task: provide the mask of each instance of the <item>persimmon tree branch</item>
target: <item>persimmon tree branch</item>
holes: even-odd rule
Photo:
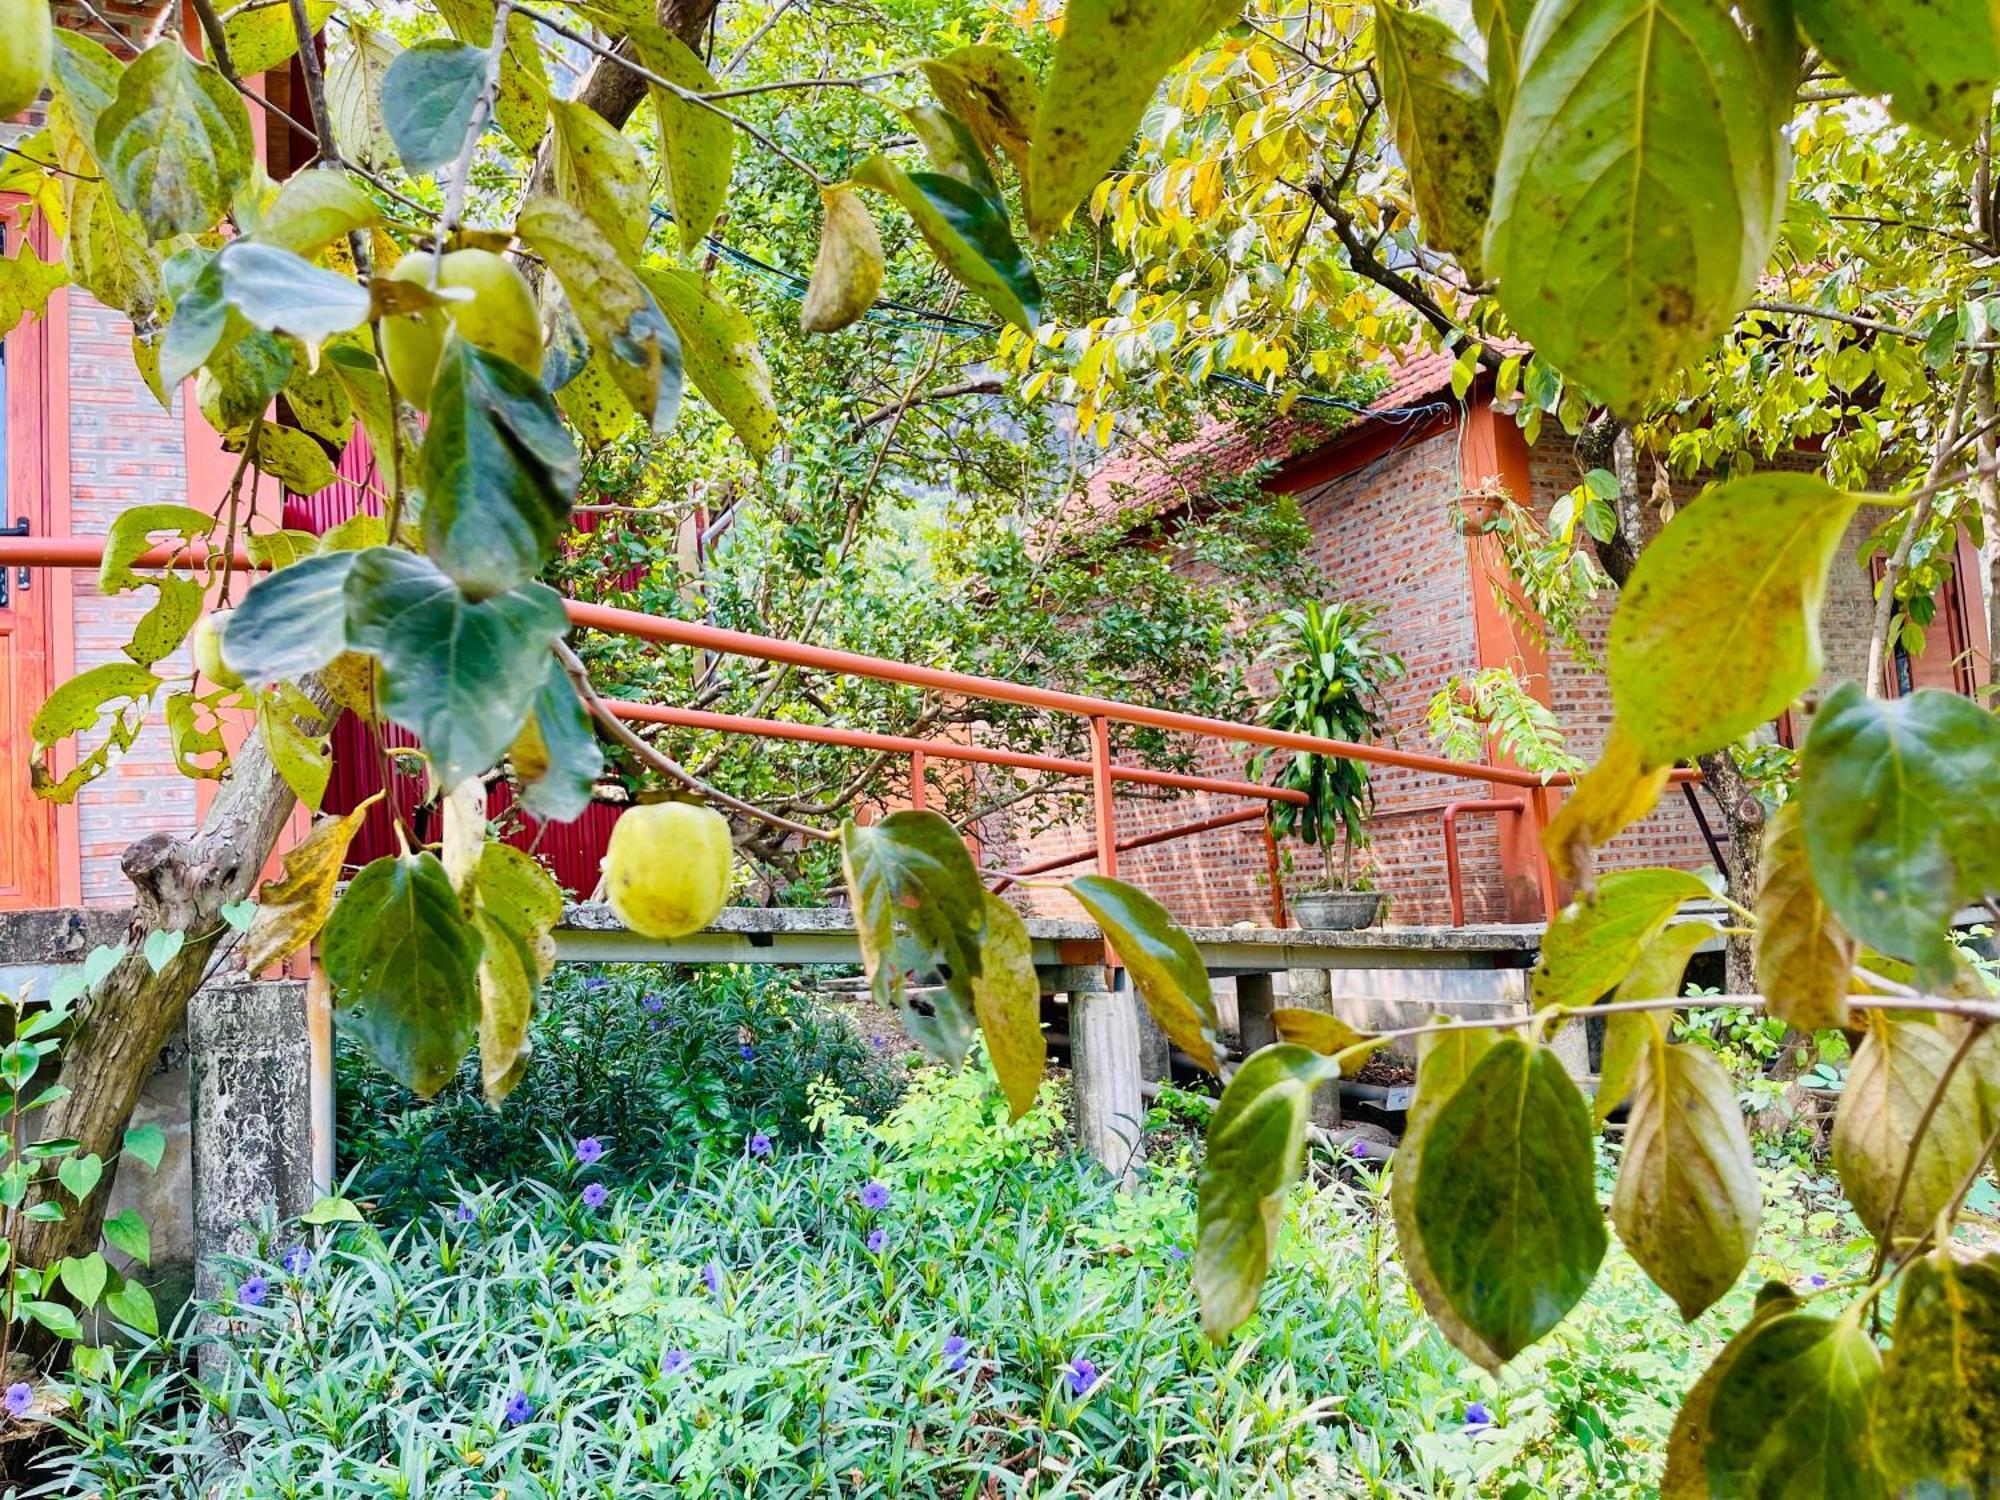
[[[1894,615],[1897,593],[1916,542],[1928,526],[1965,417],[1975,369],[1969,364],[1960,378],[1924,487],[1918,491],[1894,551],[1885,563],[1876,598],[1863,689],[1870,698],[1880,697],[1890,628]]]

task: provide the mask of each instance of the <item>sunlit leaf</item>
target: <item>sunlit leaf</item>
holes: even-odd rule
[[[1757,1322],[1736,1349],[1715,1386],[1708,1417],[1709,1435],[1702,1454],[1710,1493],[1717,1500],[1757,1500],[1812,1496],[1830,1500],[1879,1500],[1887,1494],[1867,1448],[1867,1417],[1882,1363],[1873,1341],[1852,1317],[1830,1319],[1795,1310]]]
[[[503,132],[522,151],[533,152],[541,145],[547,132],[550,89],[542,47],[544,36],[530,17],[515,9],[508,18],[493,116]],[[495,0],[438,0],[437,8],[458,40],[483,50],[490,47],[496,19]]]
[[[726,204],[735,148],[735,127],[719,114],[649,83],[648,90],[658,119],[663,185],[684,251],[692,252],[700,245]],[[628,33],[645,67],[671,82],[693,92],[714,92],[719,86],[703,60],[677,37],[655,25],[635,27]]]
[[[1216,1014],[1207,967],[1191,937],[1155,899],[1135,887],[1102,875],[1084,875],[1069,882],[1068,890],[1098,924],[1153,1017],[1176,1046],[1201,1067],[1211,1072],[1220,1072]]]
[[[380,101],[387,70],[403,47],[389,34],[349,16],[341,30],[346,35],[346,46],[331,50],[324,78],[330,126],[344,157],[367,168],[386,169],[396,166],[395,148],[384,121]]]
[[[554,179],[558,195],[589,217],[628,259],[638,257],[645,243],[652,218],[647,173],[635,146],[588,105],[559,100],[551,102],[550,115],[554,125]]]
[[[1967,1259],[1961,1247],[1942,1247],[1914,1262],[1898,1285],[1894,1328],[1874,1398],[1870,1439],[1891,1493],[1969,1497],[1991,1495],[2000,1473],[2000,1254]]]
[[[2000,79],[2000,17],[1988,0],[1929,0],[1908,4],[1884,4],[1867,0],[1795,0],[1798,23],[1826,60],[1863,93],[1887,94],[1893,115],[1961,144],[1969,144],[1988,117],[1996,84]]]
[[[101,114],[93,131],[96,156],[121,203],[155,240],[213,229],[248,176],[254,145],[248,111],[241,97],[216,70],[192,59],[176,37],[156,42],[132,62],[120,77],[117,93]]]
[[[1939,1101],[1912,1162],[1910,1144],[1952,1057],[1957,1039],[1929,1021],[1891,1022],[1879,1011],[1869,1015],[1868,1034],[1853,1058],[1837,1109],[1832,1140],[1832,1161],[1858,1218],[1878,1239],[1920,1234],[1949,1201],[1977,1158],[1984,1139],[1981,1100],[1974,1070],[1960,1065]],[[1904,1189],[1892,1225],[1891,1214],[1900,1184]]]
[[[973,1006],[996,1077],[1010,1104],[1010,1118],[1017,1120],[1034,1106],[1046,1064],[1047,1046],[1040,1019],[1040,983],[1033,959],[1031,939],[1023,919],[1004,900],[990,894],[986,898],[986,932],[981,948],[980,972],[972,981]]]
[[[1581,878],[1587,850],[1606,844],[1614,835],[1651,812],[1670,779],[1671,764],[1661,764],[1649,770],[1642,767],[1637,743],[1614,721],[1597,764],[1578,781],[1543,834],[1543,842],[1557,874],[1568,881]]]
[[[1300,1174],[1313,1092],[1334,1073],[1329,1060],[1304,1047],[1280,1042],[1257,1051],[1235,1073],[1212,1112],[1198,1183],[1198,1236],[1194,1259],[1194,1286],[1201,1306],[1203,1332],[1217,1342],[1239,1327],[1254,1309],[1267,1273],[1281,1219],[1284,1196]]]
[[[772,396],[771,375],[758,344],[754,326],[742,312],[716,294],[701,277],[691,272],[645,266],[639,277],[679,336],[686,372],[702,395],[731,426],[760,464],[777,448],[781,425]]]
[[[1773,1015],[1802,1030],[1844,1028],[1848,1023],[1848,1000],[1859,947],[1823,898],[1808,859],[1800,803],[1796,798],[1777,810],[1767,825],[1759,868],[1760,884],[1756,902],[1755,957],[1758,988]]]
[[[1025,183],[1029,169],[1035,116],[1039,107],[1038,89],[1032,73],[1021,59],[1004,48],[986,43],[960,47],[922,64],[923,72],[943,106],[964,123],[988,152],[1004,151]]]
[[[478,1032],[483,1092],[488,1104],[497,1109],[523,1076],[532,1048],[528,1030],[539,990],[555,963],[554,929],[563,914],[563,890],[531,855],[496,840],[485,843],[472,884],[472,923],[484,940],[478,970],[479,1013]]]
[[[381,104],[385,125],[408,173],[425,175],[457,158],[486,83],[489,54],[481,48],[436,37],[419,43],[395,58],[384,77]]]
[[[256,697],[257,727],[273,766],[307,810],[317,812],[331,774],[331,752],[326,736],[330,726],[311,699],[290,682],[281,682]]]
[[[1368,1041],[1370,1034],[1358,1030],[1328,1011],[1295,1007],[1276,1007],[1271,1011],[1273,1026],[1281,1040],[1303,1046],[1328,1057]],[[1364,1068],[1371,1053],[1364,1052],[1348,1059],[1341,1067],[1342,1077],[1353,1077]]]
[[[1039,324],[1042,293],[1031,263],[1014,239],[1005,214],[995,202],[958,180],[935,172],[908,173],[884,156],[871,156],[854,169],[852,181],[890,196],[906,210],[941,265],[955,279],[982,298],[999,317],[1027,333]]]
[[[30,775],[37,796],[60,803],[71,802],[83,786],[103,775],[122,752],[130,748],[143,728],[145,707],[163,682],[143,667],[112,661],[86,669],[55,689],[30,722],[30,734],[37,748]],[[95,730],[109,717],[106,738],[87,753],[80,752],[72,769],[58,779],[50,768],[48,750],[62,740]]]
[[[1673,1011],[1617,1012],[1606,1017],[1598,1086],[1593,1103],[1593,1123],[1599,1125],[1629,1096],[1648,1048],[1668,1036]],[[1643,948],[1614,995],[1619,1002],[1678,997],[1683,987],[1686,966],[1694,953],[1708,941],[1719,939],[1720,931],[1710,922],[1683,922],[1666,927]]]
[[[883,250],[877,227],[858,193],[844,185],[823,189],[824,219],[817,256],[800,315],[801,329],[809,333],[832,332],[849,325],[863,316],[879,296],[884,274]]]
[[[1392,0],[1375,0],[1375,60],[1385,113],[1407,172],[1427,242],[1455,257],[1474,281],[1482,276],[1481,260],[1500,141],[1500,122],[1479,62],[1449,24]]]
[[[509,750],[509,758],[520,787],[521,806],[534,817],[554,822],[566,822],[579,817],[590,804],[595,782],[604,769],[604,759],[587,714],[561,663],[552,658],[544,684],[534,699],[529,716]]]
[[[353,176],[343,171],[322,169],[297,173],[285,182],[258,222],[255,240],[301,256],[309,257],[353,232],[373,227],[380,215],[372,198]]]
[[[1726,5],[1714,0],[1549,0],[1535,8],[1505,126],[1485,258],[1510,321],[1538,352],[1622,413],[1635,412],[1671,374],[1690,365],[1747,301],[1773,244],[1790,163],[1764,63]]]
[[[1536,1008],[1587,1006],[1619,986],[1638,959],[1686,901],[1711,896],[1710,888],[1699,877],[1684,871],[1658,868],[1614,872],[1599,881],[1590,897],[1573,900],[1549,926],[1531,981],[1531,999]]]
[[[240,75],[246,77],[279,69],[298,54],[298,40],[290,0],[248,0],[223,16],[223,30],[230,57]],[[304,7],[312,34],[318,35],[335,8],[334,0],[307,0]]]
[[[344,816],[317,819],[308,835],[284,855],[282,878],[266,881],[259,892],[256,914],[245,944],[245,967],[253,975],[290,956],[318,935],[331,911],[336,887],[348,849],[376,798],[372,797]]]

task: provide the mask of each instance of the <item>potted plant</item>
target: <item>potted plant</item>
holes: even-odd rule
[[[1383,689],[1406,669],[1402,659],[1386,647],[1373,604],[1342,602],[1283,611],[1266,623],[1272,639],[1260,659],[1272,665],[1277,685],[1260,718],[1269,728],[1361,743],[1379,734],[1387,721]],[[1322,850],[1324,884],[1293,895],[1291,907],[1301,927],[1339,930],[1366,927],[1380,919],[1382,896],[1356,879],[1355,858],[1369,843],[1366,821],[1373,804],[1366,763],[1313,752],[1296,752],[1285,761],[1274,785],[1304,793],[1305,801],[1272,803],[1272,830],[1280,838],[1294,836]],[[1264,750],[1252,762],[1259,778],[1276,751]],[[1336,839],[1341,847],[1337,865],[1334,852]]]

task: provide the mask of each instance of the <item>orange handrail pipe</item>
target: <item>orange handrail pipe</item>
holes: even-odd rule
[[[1457,819],[1461,814],[1471,812],[1492,812],[1498,815],[1525,814],[1529,808],[1526,799],[1468,799],[1450,803],[1442,810],[1442,822],[1449,894],[1453,926],[1464,926],[1464,906],[1457,826]]]
[[[1252,808],[1205,818],[1117,841],[1116,852],[1127,852],[1168,842],[1181,838],[1261,820],[1267,817],[1263,809]],[[1015,881],[1089,862],[1098,858],[1099,851],[1095,845],[1006,872],[995,888],[997,892]]]

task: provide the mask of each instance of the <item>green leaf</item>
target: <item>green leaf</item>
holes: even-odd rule
[[[157,1337],[159,1330],[157,1310],[150,1294],[138,1281],[126,1278],[104,1298],[104,1307],[115,1319],[149,1337]]]
[[[322,960],[339,1008],[339,1020],[389,1074],[422,1098],[428,1098],[448,1082],[477,1038],[479,1015],[477,972],[482,950],[480,935],[467,923],[443,867],[434,855],[424,853],[378,859],[359,872],[343,893],[323,931]]]
[[[142,956],[155,975],[163,973],[178,955],[185,943],[186,937],[184,931],[156,929],[148,933],[142,945]]]
[[[1857,1216],[1877,1239],[1920,1235],[1948,1203],[1977,1160],[1985,1135],[1976,1069],[1958,1066],[1930,1119],[1912,1164],[1910,1144],[1955,1050],[1958,1038],[1928,1021],[1889,1022],[1881,1012],[1871,1012],[1866,1037],[1854,1055],[1836,1113],[1831,1145],[1833,1163]],[[1907,1182],[1892,1226],[1890,1210],[1907,1172]]]
[[[101,1158],[94,1153],[80,1156],[71,1155],[58,1164],[57,1180],[80,1206],[103,1178],[103,1164]]]
[[[1063,14],[1063,27],[1034,123],[1030,166],[1023,183],[1027,222],[1035,238],[1046,242],[1114,165],[1134,135],[1162,79],[1176,63],[1242,14],[1242,0],[1155,0],[1143,5],[1124,0],[1070,0]]]
[[[1368,1041],[1371,1035],[1358,1030],[1330,1012],[1298,1007],[1274,1007],[1271,1013],[1273,1026],[1280,1040],[1304,1046],[1317,1053],[1329,1057]],[[1359,1073],[1373,1052],[1352,1056],[1341,1066],[1342,1077],[1351,1077]]]
[[[860,319],[879,297],[885,271],[883,250],[877,227],[863,200],[851,187],[839,185],[822,190],[824,220],[814,267],[800,313],[801,330],[812,334],[836,331]]]
[[[642,254],[650,225],[651,207],[647,171],[634,145],[589,105],[559,100],[550,103],[550,116],[554,124],[554,181],[558,195],[591,219],[629,260]]]
[[[318,1200],[311,1209],[300,1217],[301,1224],[317,1227],[343,1223],[364,1223],[365,1219],[358,1207],[350,1200],[340,1197],[325,1197]]]
[[[1593,894],[1573,900],[1549,926],[1531,981],[1531,999],[1535,1008],[1588,1006],[1619,986],[1639,958],[1686,901],[1712,896],[1709,886],[1693,873],[1670,869],[1645,869],[1614,872],[1598,881]]]
[[[568,622],[559,596],[539,582],[480,601],[469,600],[427,560],[394,549],[376,548],[357,554],[348,587],[350,645],[377,656],[381,666],[380,709],[387,717],[418,735],[442,785],[453,786],[490,768],[518,734],[545,674],[550,647],[564,634]]]
[[[164,534],[184,543],[212,532],[215,518],[189,507],[163,503],[135,505],[119,513],[109,529],[99,574],[99,590],[107,595],[144,588],[156,590],[155,602],[134,627],[132,639],[124,648],[126,656],[146,668],[175,653],[186,639],[205,606],[205,588],[201,582],[169,572],[137,572],[131,564]]]
[[[1494,1042],[1424,1128],[1414,1202],[1414,1225],[1436,1289],[1477,1341],[1463,1351],[1493,1370],[1553,1329],[1588,1288],[1606,1247],[1606,1234],[1594,1190],[1594,1152],[1588,1107],[1556,1057],[1544,1047],[1510,1036]]]
[[[69,282],[69,271],[62,261],[44,262],[31,242],[22,240],[14,257],[0,259],[0,329],[13,330],[24,317],[41,317],[52,292]]]
[[[151,1241],[150,1230],[143,1216],[135,1209],[129,1207],[106,1219],[102,1227],[103,1239],[115,1250],[141,1264],[149,1265],[151,1261]]]
[[[424,175],[457,158],[485,86],[489,55],[480,48],[445,39],[428,39],[399,54],[389,66],[384,79],[381,106],[385,124],[406,169],[412,175]]]
[[[866,158],[852,173],[853,182],[882,193],[897,201],[908,213],[937,260],[952,277],[980,297],[1001,319],[1031,334],[1040,322],[1042,292],[1031,263],[1016,241],[1004,212],[993,200],[954,178],[935,172],[907,173],[883,155]]]
[[[20,1304],[25,1315],[60,1340],[75,1342],[83,1337],[82,1327],[75,1313],[64,1304],[43,1300],[27,1300]]]
[[[983,975],[981,952],[988,935],[987,895],[960,834],[943,817],[928,811],[898,811],[865,828],[850,821],[841,828],[842,861],[864,966],[877,1005],[900,1012],[920,1043],[939,1046],[940,1059],[956,1065],[964,1053],[951,1036],[927,1028],[938,1002],[907,993],[911,975],[933,971],[940,975],[953,1001],[963,1010],[972,1007],[975,982]]]
[[[331,50],[325,74],[325,89],[330,127],[345,159],[371,169],[394,169],[397,159],[379,103],[388,68],[403,49],[394,37],[351,16],[343,17],[347,46]]]
[[[327,735],[331,726],[315,704],[295,685],[285,681],[256,696],[257,728],[275,769],[308,812],[317,812],[331,776],[331,753]]]
[[[604,758],[587,714],[561,663],[552,657],[546,678],[533,703],[528,717],[508,752],[513,771],[520,784],[520,805],[534,817],[551,822],[567,822],[579,817],[591,802],[595,781],[604,770]]]
[[[499,86],[493,114],[501,129],[520,150],[532,153],[541,145],[547,133],[550,87],[541,48],[542,35],[528,15],[515,10],[508,19],[499,73]],[[493,0],[439,0],[438,7],[455,37],[482,50],[490,46],[497,14]]]
[[[522,206],[515,232],[555,274],[592,347],[605,356],[608,370],[636,414],[661,433],[673,426],[684,385],[680,339],[650,295],[595,224],[554,198],[540,196]]]
[[[1874,1396],[1870,1435],[1874,1454],[1893,1494],[1965,1496],[1991,1495],[2000,1470],[2000,1255],[1966,1260],[1952,1247],[1943,1247],[1916,1261],[1899,1282],[1892,1339]]]
[[[1709,1492],[1705,1463],[1715,1389],[1738,1353],[1762,1324],[1797,1309],[1799,1303],[1788,1286],[1780,1282],[1768,1282],[1759,1290],[1750,1322],[1737,1331],[1685,1395],[1670,1434],[1665,1468],[1660,1487],[1661,1500],[1708,1500]]]
[[[1217,1021],[1208,971],[1193,941],[1156,900],[1131,885],[1101,875],[1086,875],[1069,882],[1068,890],[1101,929],[1152,1015],[1174,1044],[1208,1072],[1220,1071],[1220,1055],[1216,1041]]]
[[[298,40],[289,0],[249,0],[228,13],[223,20],[224,37],[232,60],[241,76],[247,78],[282,67],[298,54]],[[334,0],[306,0],[305,8],[311,32],[317,35],[335,9]]]
[[[986,934],[982,943],[980,972],[972,981],[973,1005],[995,1075],[1010,1104],[1010,1120],[1019,1120],[1034,1106],[1046,1066],[1047,1046],[1040,1019],[1040,982],[1033,960],[1031,939],[1023,919],[1005,901],[989,893],[986,898]]]
[[[256,974],[296,952],[320,932],[332,907],[335,889],[349,847],[373,802],[372,798],[344,816],[320,818],[306,836],[285,853],[283,877],[263,884],[246,947],[246,969]]]
[[[125,64],[100,42],[82,32],[65,28],[56,30],[51,75],[47,81],[55,100],[64,107],[81,141],[92,142],[101,113],[116,97]]]
[[[259,242],[308,258],[356,231],[372,228],[381,217],[373,199],[352,175],[335,168],[299,172],[286,181],[259,220],[253,237]]]
[[[156,43],[131,62],[120,78],[117,93],[98,119],[94,133],[95,153],[120,202],[155,240],[213,229],[248,178],[255,147],[247,109],[233,88],[214,68],[195,62],[176,37]]]
[[[1314,1090],[1335,1073],[1329,1060],[1304,1047],[1280,1042],[1263,1048],[1247,1059],[1230,1080],[1211,1116],[1198,1183],[1198,1234],[1192,1274],[1206,1336],[1218,1343],[1242,1324],[1256,1307],[1281,1222],[1284,1197],[1300,1174]]]
[[[479,1009],[478,1035],[484,1096],[496,1110],[523,1076],[532,1047],[528,1033],[540,986],[554,966],[556,952],[553,932],[563,913],[563,890],[530,854],[490,839],[480,854],[474,883],[472,920],[483,941],[478,971]]]
[[[314,447],[325,456],[320,444],[329,445],[337,452],[344,448],[354,432],[354,410],[346,388],[331,359],[323,358],[315,369],[296,368],[282,394],[300,433],[320,441]],[[318,536],[293,528],[282,528],[274,532],[252,532],[244,537],[245,546],[263,548],[262,556],[253,553],[253,561],[281,568],[318,551]]]
[[[1891,112],[1898,118],[1960,144],[1970,144],[1988,115],[2000,69],[2000,17],[1988,0],[1925,0],[1921,3],[1885,5],[1864,0],[1796,0],[1797,23],[1829,62],[1863,93],[1888,94]]]
[[[1871,700],[1851,682],[1829,695],[1814,718],[1802,756],[1798,791],[1806,852],[1819,890],[1841,923],[1866,945],[1917,965],[1919,984],[1949,987],[1957,967],[1948,933],[1951,918],[1966,904],[2000,890],[2000,807],[1992,793],[2000,783],[2000,720],[1970,701],[1940,690],[1921,690],[1904,699]]]
[[[1522,47],[1535,0],[1471,0],[1472,17],[1486,44],[1486,73],[1490,95],[1502,124],[1508,114],[1517,78]]]
[[[1621,1239],[1645,1273],[1675,1301],[1685,1319],[1692,1321],[1730,1290],[1747,1263],[1761,1225],[1761,1196],[1756,1164],[1732,1077],[1713,1054],[1687,1045],[1669,1045],[1658,1033],[1642,1052],[1611,1214]]]
[[[255,442],[255,464],[260,471],[278,480],[290,491],[304,495],[315,494],[337,481],[337,473],[319,442],[303,431],[266,422],[258,426]]]
[[[960,47],[920,65],[944,108],[964,123],[987,152],[1005,151],[1025,184],[1029,173],[1035,116],[1039,107],[1038,88],[1032,72],[1020,58],[1000,46],[979,44]]]
[[[725,117],[649,83],[648,89],[658,120],[665,193],[685,252],[697,250],[726,204],[735,147],[735,129]],[[714,92],[719,85],[703,61],[677,37],[657,26],[637,26],[628,33],[645,67],[671,82],[694,92]]]
[[[1873,1342],[1851,1317],[1829,1319],[1793,1310],[1756,1323],[1728,1362],[1714,1389],[1703,1456],[1710,1494],[1717,1500],[1769,1500],[1808,1496],[1826,1500],[1880,1500],[1886,1493],[1867,1446],[1868,1412],[1882,1363]]]
[[[245,331],[240,319],[232,324],[223,291],[221,273],[210,253],[192,248],[172,255],[163,268],[168,293],[173,299],[173,312],[160,348],[160,377],[167,387],[175,387]]]
[[[143,667],[111,661],[85,670],[55,689],[30,722],[30,733],[37,749],[30,776],[37,796],[60,803],[71,802],[82,787],[107,772],[118,755],[132,746],[144,726],[144,709],[162,681]],[[58,781],[49,770],[47,750],[60,741],[97,728],[109,711],[110,722],[105,739],[87,754],[78,753],[75,766]]]
[[[966,124],[950,111],[936,106],[923,105],[906,110],[905,115],[932,163],[934,172],[960,182],[986,200],[1004,217],[1006,208],[1004,197],[988,165],[985,152]]]
[[[246,239],[233,241],[219,252],[214,261],[225,301],[250,325],[263,331],[292,336],[314,347],[324,343],[335,334],[355,329],[368,320],[371,306],[369,288],[349,277],[316,267],[302,257],[275,245]]]
[[[1593,1102],[1593,1125],[1600,1125],[1629,1096],[1649,1046],[1667,1037],[1672,1015],[1670,1011],[1622,1012],[1606,1016],[1598,1087]],[[1720,930],[1710,922],[1677,923],[1661,931],[1644,947],[1614,995],[1620,1001],[1678,997],[1682,991],[1687,963],[1702,945],[1720,937]]]
[[[222,646],[225,665],[255,689],[323,668],[348,648],[346,584],[360,552],[336,552],[306,560],[257,581],[231,616]]]
[[[1537,352],[1623,413],[1634,413],[1674,373],[1690,366],[1747,301],[1774,242],[1791,160],[1779,128],[1790,100],[1771,97],[1772,81],[1756,48],[1721,0],[1547,0],[1536,7],[1506,119],[1485,258],[1509,320]]]
[[[82,1257],[63,1257],[59,1263],[59,1273],[61,1284],[83,1309],[93,1308],[102,1294],[109,1279],[110,1268],[102,1255],[94,1251]]]
[[[1765,996],[1771,1014],[1802,1030],[1836,1029],[1848,1026],[1848,997],[1859,948],[1823,898],[1808,858],[1800,801],[1795,798],[1776,811],[1767,825],[1760,865],[1760,884],[1756,900],[1755,957],[1758,991]]]
[[[220,908],[219,914],[232,930],[241,933],[247,933],[254,922],[258,908],[255,900],[245,899],[225,904]]]
[[[1680,510],[1662,534],[1647,546],[1623,593],[1609,633],[1608,660],[1616,720],[1633,739],[1645,768],[1660,768],[1730,744],[1780,714],[1817,679],[1824,665],[1819,623],[1830,567],[1862,497],[1839,492],[1811,474],[1769,472],[1726,483]]]
[[[1500,144],[1500,121],[1479,62],[1449,24],[1389,0],[1375,0],[1375,60],[1386,118],[1410,179],[1411,190],[1427,242],[1457,259],[1473,282],[1482,278],[1481,258]]]
[[[754,326],[742,312],[714,293],[702,278],[691,272],[643,266],[639,277],[679,336],[687,373],[699,391],[741,438],[760,465],[777,446],[782,431],[772,395],[771,375],[757,342]]]
[[[448,339],[438,365],[416,474],[424,494],[423,531],[426,554],[475,601],[503,593],[535,578],[550,558],[568,520],[581,474],[577,453],[553,402],[535,376],[461,338]]]
[[[162,295],[160,262],[136,219],[120,207],[115,196],[103,182],[78,182],[71,197],[67,246],[69,271],[74,283],[107,305],[123,312],[141,329],[156,326]]]

